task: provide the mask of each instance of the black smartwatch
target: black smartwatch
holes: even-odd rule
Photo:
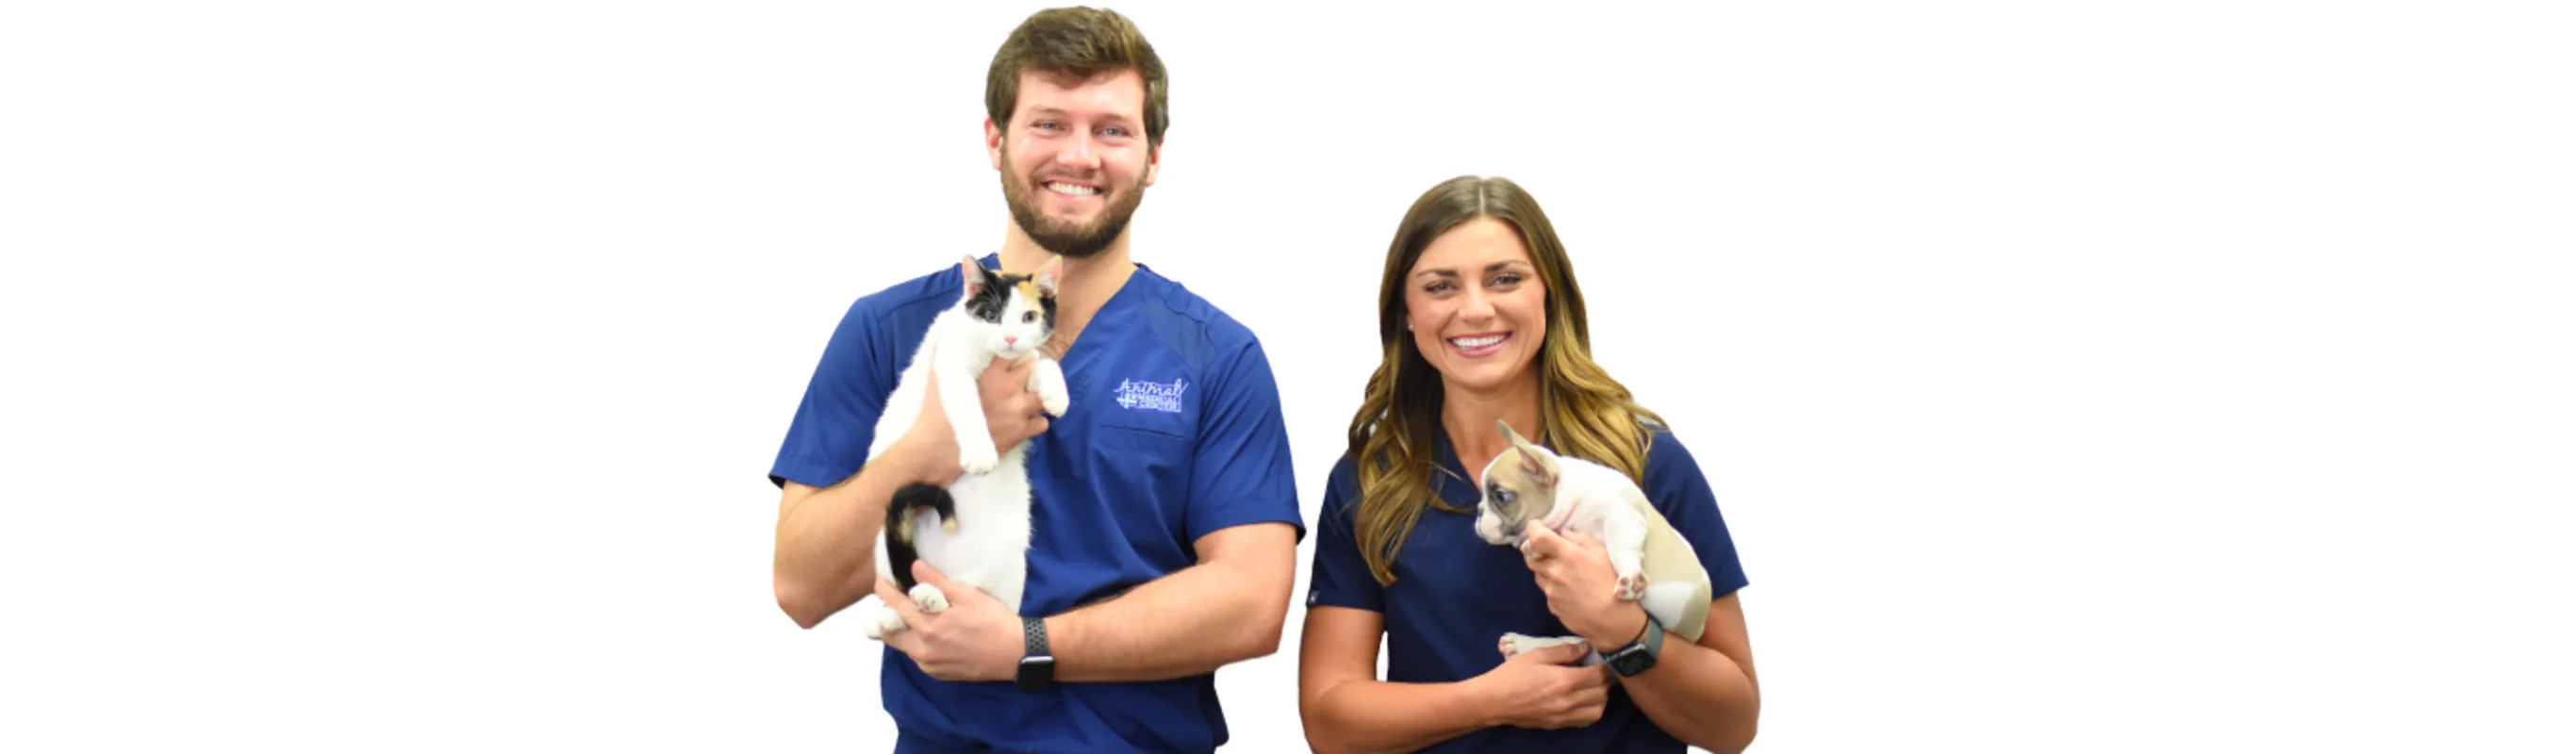
[[[1604,663],[1621,677],[1633,677],[1650,669],[1656,665],[1665,630],[1652,615],[1648,613],[1646,623],[1639,638],[1626,646],[1605,655]]]
[[[1033,691],[1048,689],[1054,686],[1054,659],[1049,652],[1048,641],[1043,618],[1024,617],[1024,656],[1018,666],[1014,683],[1019,689]]]

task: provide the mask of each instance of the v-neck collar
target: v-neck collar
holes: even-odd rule
[[[1444,426],[1434,432],[1433,457],[1438,471],[1432,479],[1436,486],[1434,492],[1448,506],[1466,509],[1469,514],[1481,500],[1477,475],[1466,472]],[[1465,503],[1460,503],[1447,494],[1452,483],[1469,492]],[[1434,507],[1435,512],[1454,513]]]
[[[1440,495],[1448,483],[1458,483],[1469,492],[1469,499],[1465,504],[1457,506],[1471,509],[1481,501],[1480,476],[1481,470],[1473,474],[1467,472],[1451,441],[1444,424],[1436,429],[1434,435],[1434,459],[1439,469],[1448,473],[1434,476],[1434,483],[1441,486],[1434,493]],[[1557,452],[1551,443],[1541,442],[1536,444],[1552,453]],[[1449,500],[1444,494],[1444,502]]]
[[[1096,343],[1100,340],[1094,336],[1109,333],[1134,325],[1135,316],[1110,316],[1115,312],[1123,312],[1120,307],[1137,306],[1130,300],[1148,294],[1136,293],[1138,279],[1151,271],[1139,262],[1137,268],[1101,306],[1084,326],[1084,332],[1077,334],[1076,340],[1068,346],[1058,360],[1060,364],[1071,364],[1078,354],[1087,355],[1100,350],[1103,346],[1085,346],[1084,343]]]

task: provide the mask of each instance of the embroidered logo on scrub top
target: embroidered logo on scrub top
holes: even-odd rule
[[[1181,398],[1187,386],[1184,380],[1177,379],[1169,384],[1135,380],[1123,380],[1116,390],[1118,406],[1130,410],[1155,410],[1173,413],[1181,413]]]

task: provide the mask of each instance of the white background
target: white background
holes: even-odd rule
[[[1674,424],[1711,477],[1753,583],[1743,594],[1765,691],[1759,751],[2567,751],[2576,455],[2576,275],[2576,52],[2557,3],[1741,3],[1699,8],[1126,4],[1174,73],[1164,169],[1134,225],[1136,257],[1218,303],[1264,338],[1276,368],[1309,517],[1371,364],[1375,274],[1403,209],[1422,189],[1461,173],[1511,176],[1541,199],[1578,263],[1601,361]],[[852,298],[998,246],[1007,220],[980,142],[982,81],[993,47],[1037,4],[319,3],[14,3],[0,13],[0,424],[1,750],[877,750],[892,739],[876,693],[877,647],[843,621],[798,631],[769,592],[776,491],[764,477],[826,338]],[[1294,611],[1282,652],[1219,674],[1236,751],[1297,750]]]

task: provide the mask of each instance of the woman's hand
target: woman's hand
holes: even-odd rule
[[[1525,526],[1526,542],[1521,548],[1527,566],[1547,598],[1550,611],[1570,630],[1606,654],[1639,639],[1648,621],[1644,609],[1636,603],[1618,600],[1615,596],[1617,576],[1609,561],[1605,546],[1588,534],[1561,536],[1534,520]]]
[[[1480,707],[1488,711],[1487,725],[1545,729],[1583,727],[1599,720],[1606,706],[1611,678],[1607,666],[1573,667],[1567,665],[1589,655],[1589,648],[1578,644],[1566,644],[1525,652],[1505,660],[1498,668],[1470,680],[1486,699]]]

